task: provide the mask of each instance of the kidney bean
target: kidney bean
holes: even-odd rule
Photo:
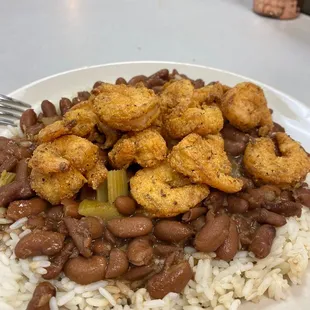
[[[190,222],[197,219],[197,218],[206,213],[206,211],[207,211],[205,207],[195,207],[191,209],[188,212],[184,213],[182,217],[182,221],[186,222]]]
[[[124,78],[120,77],[116,79],[115,84],[117,85],[121,85],[122,84],[127,85],[127,82]]]
[[[48,310],[50,309],[49,304],[50,299],[54,296],[56,296],[56,290],[54,286],[51,283],[47,282],[42,282],[37,285],[37,286],[34,291],[32,298],[28,304],[27,309],[25,310]]]
[[[152,221],[148,218],[144,217],[133,217],[129,218],[119,218],[108,221],[107,226],[107,227],[114,236],[122,238],[133,238],[146,235],[152,231],[153,227]]]
[[[163,241],[171,242],[172,243],[176,243],[182,241],[183,241],[191,237],[194,233],[190,226],[187,225],[176,221],[166,220],[162,220],[158,222],[157,222],[154,229],[154,235],[159,239]]]
[[[169,70],[167,69],[162,69],[158,71],[153,74],[148,78],[151,78],[155,77],[168,81],[169,79]]]
[[[29,215],[34,215],[38,214],[42,212],[47,208],[48,204],[46,201],[40,198],[33,198],[29,200],[18,200],[10,203],[7,210],[7,217],[16,221],[17,220],[21,218],[31,216]]]
[[[157,299],[161,299],[170,292],[181,293],[193,275],[191,268],[188,262],[182,262],[173,266],[169,269],[161,272],[155,275],[148,281],[147,285],[147,289],[151,297]]]
[[[239,245],[239,235],[237,229],[236,223],[231,219],[230,221],[229,232],[227,237],[222,245],[216,250],[216,254],[218,258],[223,260],[228,261],[232,260],[238,251]]]
[[[93,89],[97,88],[105,82],[99,81],[98,81],[94,83],[93,88]]]
[[[151,241],[146,238],[136,238],[130,242],[128,246],[127,253],[128,258],[130,262],[134,265],[139,266],[148,265],[151,261],[153,257],[153,250],[152,246],[150,242]]]
[[[243,181],[243,185],[242,190],[248,190],[254,188],[254,183],[251,179],[244,177],[238,177]]]
[[[201,79],[195,79],[197,80],[193,81],[193,85],[195,89],[201,88],[205,86],[205,82]]]
[[[0,168],[0,172],[1,174],[4,170],[5,171],[9,172],[13,170],[16,165],[18,161],[16,157],[12,156],[8,158],[1,164]]]
[[[27,110],[23,112],[20,118],[20,127],[22,131],[23,132],[28,131],[26,130],[37,123],[37,116],[33,109],[27,109]]]
[[[231,195],[230,194],[227,198],[227,208],[230,213],[243,213],[248,211],[249,205],[248,201],[245,200],[241,198]]]
[[[137,83],[142,82],[145,84],[147,79],[148,78],[144,75],[138,75],[132,78],[128,81],[128,85],[133,86],[135,86]]]
[[[86,91],[82,91],[78,92],[78,97],[82,103],[83,100],[84,101],[88,100],[91,95],[90,92]]]
[[[295,200],[293,196],[293,193],[292,192],[287,190],[283,190],[282,192],[281,190],[280,199],[281,201],[285,201],[294,202]]]
[[[35,125],[28,127],[26,133],[28,138],[29,135],[31,137],[37,135],[41,130],[42,128],[43,130],[44,126],[42,123],[36,123]]]
[[[248,143],[249,139],[248,135],[246,134],[234,127],[230,124],[226,124],[222,130],[221,132],[223,136],[224,139],[227,139],[233,141]]]
[[[43,229],[45,225],[45,218],[41,216],[31,216],[28,218],[27,225],[30,229]]]
[[[65,244],[62,250],[58,253],[50,260],[51,264],[50,266],[45,268],[47,272],[46,274],[42,275],[43,278],[49,280],[58,277],[62,270],[66,262],[67,262],[71,255],[75,246],[74,247],[74,242],[70,241],[69,242]]]
[[[62,116],[68,111],[69,111],[72,106],[72,103],[70,99],[63,97],[62,97],[59,102],[59,108]]]
[[[81,218],[81,216],[78,212],[79,203],[73,199],[66,198],[61,201],[62,206],[63,204],[63,208],[64,216],[66,217],[70,217],[77,218],[77,219]]]
[[[286,224],[286,220],[284,216],[267,210],[263,208],[259,208],[248,212],[246,215],[248,217],[257,221],[258,223],[263,224],[269,224],[278,227],[282,226]]]
[[[43,100],[41,104],[41,108],[44,116],[47,117],[52,117],[57,115],[56,109],[54,104],[48,100]]]
[[[150,265],[146,265],[148,266],[133,267],[128,271],[127,271],[123,277],[124,279],[132,282],[133,281],[141,280],[145,278],[149,275],[154,271],[154,267]]]
[[[291,201],[284,201],[282,202],[275,202],[277,203],[271,202],[266,204],[265,207],[266,209],[275,213],[277,213],[287,217],[293,216],[297,216],[300,217],[302,212],[302,206],[300,203]]]
[[[104,279],[107,265],[106,259],[102,256],[93,256],[89,258],[85,258],[80,256],[73,258],[69,259],[64,268],[64,272],[67,277],[71,280],[79,284],[84,285],[99,281]]]
[[[134,199],[128,196],[120,196],[116,198],[115,202],[115,206],[119,212],[120,213],[124,215],[131,215],[135,213],[136,207],[136,203]]]
[[[246,147],[246,143],[241,141],[234,141],[225,139],[224,142],[224,151],[233,156],[238,156],[244,153]]]
[[[225,202],[227,194],[222,192],[216,191],[212,192],[210,194],[204,202],[204,205],[210,209],[213,209],[214,212],[216,212],[223,207],[223,205]]]
[[[83,217],[80,221],[80,222],[82,225],[86,225],[86,228],[90,231],[92,238],[92,239],[96,239],[102,237],[104,232],[104,229],[103,224],[98,218],[89,216],[87,217]]]
[[[24,199],[29,198],[33,196],[33,192],[31,189],[29,184],[22,181],[15,181],[11,183],[0,187],[0,205],[2,206],[6,206],[11,202],[18,199]]]
[[[126,254],[121,250],[117,248],[113,248],[110,254],[109,264],[108,265],[105,277],[106,277],[107,279],[116,278],[122,275],[127,272],[129,265],[128,260]]]
[[[54,206],[48,209],[46,212],[47,217],[55,221],[61,221],[64,216],[63,210],[63,206],[59,205],[58,206]]]
[[[250,218],[245,218],[243,215],[235,214],[232,217],[236,224],[239,235],[239,238],[242,245],[247,246],[251,243],[258,228],[259,228],[259,224],[255,221]]]
[[[299,188],[294,191],[294,194],[296,201],[310,208],[310,189],[306,188]]]
[[[115,236],[107,229],[105,229],[104,232],[104,239],[110,243],[114,245],[117,243],[117,240]]]
[[[285,132],[285,129],[279,124],[275,122],[273,122],[273,127],[271,131],[271,133],[280,132]]]
[[[256,257],[260,259],[265,258],[269,254],[271,249],[272,243],[276,235],[276,231],[274,227],[270,225],[262,225],[257,231],[252,242],[249,247],[249,250],[253,252]]]
[[[216,217],[212,220],[207,222],[200,232],[197,233],[195,238],[194,245],[197,250],[204,252],[212,252],[218,249],[224,242],[228,235],[230,222],[230,218],[226,215],[221,215]]]
[[[85,224],[76,219],[68,217],[64,218],[64,223],[65,223],[71,237],[72,237],[73,241],[81,254],[85,257],[89,257],[92,255],[91,248],[92,239],[90,230],[86,226]]]
[[[32,232],[20,239],[15,248],[15,253],[16,257],[24,259],[30,257],[41,255],[54,255],[59,252],[63,248],[64,240],[65,236],[59,233],[48,231],[38,230]]]
[[[146,81],[146,87],[152,89],[154,87],[159,86],[163,86],[166,82],[165,80],[161,79],[162,78],[155,76],[151,76],[153,77],[149,77]]]
[[[110,243],[107,241],[98,239],[94,241],[93,246],[93,250],[94,254],[102,256],[104,256],[108,257],[112,249],[112,247]]]
[[[170,255],[171,253],[178,252],[183,250],[183,248],[176,246],[161,244],[155,244],[153,248],[155,256],[156,255],[162,257],[166,257]]]
[[[163,91],[163,86],[156,86],[152,87],[152,89],[153,90],[155,94],[157,94],[161,93],[162,89]]]
[[[72,106],[73,106],[80,103],[81,101],[78,97],[74,97],[72,100]]]
[[[190,221],[190,225],[194,230],[196,232],[200,231],[205,224],[206,220],[205,216],[201,216],[195,220],[191,222]]]

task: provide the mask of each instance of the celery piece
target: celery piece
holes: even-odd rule
[[[14,173],[8,172],[5,170],[1,173],[0,180],[0,186],[2,186],[12,183],[14,181],[16,174]]]
[[[105,221],[112,220],[110,219],[119,218],[123,216],[118,212],[118,211],[114,205],[107,202],[101,202],[93,200],[83,200],[79,205],[78,211],[80,215],[87,216],[96,216],[101,218]]]
[[[103,202],[107,202],[108,200],[108,195],[107,180],[105,180],[98,188],[96,191],[97,195],[96,196],[97,201]]]
[[[126,170],[113,170],[108,172],[107,182],[108,194],[108,199],[109,203],[113,204],[118,196],[127,196],[128,194],[128,183]]]

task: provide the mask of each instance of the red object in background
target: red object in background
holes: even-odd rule
[[[300,3],[304,1],[290,0],[254,0],[253,9],[255,13],[265,16],[274,18],[283,19],[293,19],[299,16],[300,12],[300,7],[303,5]]]

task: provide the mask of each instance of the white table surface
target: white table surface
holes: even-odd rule
[[[0,0],[0,93],[8,93],[21,86],[43,77],[63,71],[80,67],[111,62],[142,60],[163,60],[192,63],[210,66],[232,71],[256,79],[279,89],[310,105],[310,16],[302,15],[294,21],[281,21],[260,17],[251,11],[251,0],[86,0],[29,0],[25,1],[15,0]]]

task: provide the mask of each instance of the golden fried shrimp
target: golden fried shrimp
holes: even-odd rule
[[[267,102],[262,89],[258,86],[249,82],[244,82],[238,84],[226,92],[223,97],[220,106],[223,114],[229,121],[232,125],[241,130],[246,132],[256,127],[260,127],[258,132],[262,136],[267,135],[270,130],[272,129],[273,125],[271,114],[267,106]]]
[[[166,143],[164,139],[159,132],[153,129],[148,129],[136,133],[132,132],[124,136],[114,145],[113,149],[109,152],[108,156],[111,163],[114,168],[119,169],[126,169],[132,162],[136,162],[143,167],[151,167],[157,165],[160,161],[164,160],[167,154],[167,148]]]
[[[252,142],[248,143],[244,155],[244,164],[247,171],[255,178],[258,183],[264,183],[273,184],[283,188],[293,187],[303,181],[310,170],[310,160],[307,153],[303,149],[300,144],[292,139],[284,133],[279,132],[275,134],[275,137],[281,156],[276,155],[274,142],[269,138],[259,138]]]
[[[209,193],[209,189],[207,185],[197,184],[191,184],[188,178],[176,172],[165,162],[156,167],[139,170],[130,180],[131,193],[134,198],[142,207],[147,213],[155,217],[171,217],[186,212],[207,197]]]
[[[174,147],[168,157],[168,161],[173,169],[182,174],[189,177],[192,182],[199,183],[204,183],[228,193],[232,193],[240,191],[244,183],[240,180],[231,176],[231,164],[224,150],[224,141],[220,135],[210,135],[204,138],[196,134],[191,134],[186,137]]]
[[[94,98],[94,108],[100,120],[112,128],[124,131],[140,131],[150,126],[158,116],[160,112],[160,110],[158,98],[153,91],[143,87],[139,87],[137,88],[125,85],[115,85],[104,83],[97,88],[101,92]]]
[[[53,123],[47,126],[40,131],[38,135],[38,142],[43,143],[52,141],[62,136],[71,134],[76,136],[85,137],[93,131],[95,126],[99,121],[95,113],[90,110],[83,109],[77,109],[68,111],[64,116],[62,120]]]
[[[35,192],[40,196],[54,204],[60,203],[61,199],[71,197],[87,182],[92,188],[96,189],[107,177],[107,170],[104,165],[100,160],[99,155],[99,148],[84,138],[72,135],[67,135],[48,143],[44,143],[38,146],[34,152],[32,157],[29,161],[29,167],[32,168],[31,177],[31,185]],[[52,189],[48,187],[53,186],[54,181],[59,187],[63,186],[62,190]],[[71,179],[76,179],[73,183]]]
[[[215,134],[219,132],[223,127],[223,117],[220,109],[212,103],[219,101],[223,93],[223,92],[219,84],[208,86],[195,90],[190,81],[184,79],[170,84],[166,87],[161,96],[161,107],[164,129],[168,134],[171,137],[175,139],[182,138],[192,132],[202,135]]]

